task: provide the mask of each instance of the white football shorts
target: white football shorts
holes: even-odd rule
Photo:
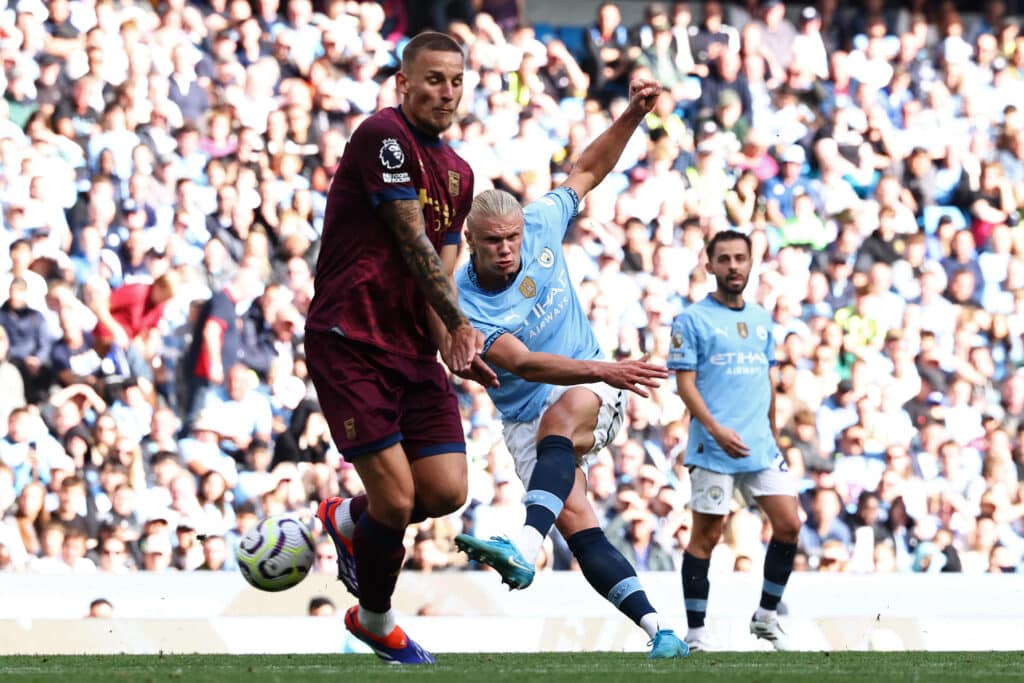
[[[571,386],[555,386],[545,403],[540,416],[529,422],[506,422],[503,428],[504,441],[514,461],[517,473],[524,486],[528,484],[537,460],[536,448],[538,431],[544,412],[562,396]],[[604,383],[593,383],[577,386],[588,389],[602,400],[594,433],[594,446],[585,454],[577,457],[577,466],[584,467],[604,448],[612,442],[623,424],[628,398],[625,390],[621,390]]]
[[[797,483],[786,466],[783,456],[779,454],[769,468],[758,471],[729,474],[715,472],[699,467],[693,467],[690,471],[691,491],[691,507],[694,511],[711,515],[728,515],[735,491],[739,492],[748,504],[753,504],[758,497],[779,495],[784,496],[797,496]]]

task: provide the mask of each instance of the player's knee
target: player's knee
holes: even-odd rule
[[[720,539],[722,531],[721,525],[715,524],[710,524],[707,527],[693,530],[687,549],[693,554],[699,557],[709,557]]]
[[[538,438],[549,436],[561,436],[573,440],[576,429],[576,419],[570,406],[557,402],[545,411],[538,429]]]
[[[795,543],[799,540],[800,525],[799,520],[795,515],[792,519],[778,520],[772,529],[772,536],[777,540],[784,543]]]
[[[438,517],[450,514],[456,511],[465,504],[467,497],[467,483],[463,482],[450,482],[447,486],[435,488],[428,492],[420,492],[419,497],[425,512],[431,517]]]
[[[406,491],[395,489],[388,491],[384,494],[371,497],[369,503],[369,511],[372,516],[383,525],[393,528],[403,528],[408,525],[412,514],[415,502],[413,490]]]

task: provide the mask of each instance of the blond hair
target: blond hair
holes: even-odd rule
[[[473,230],[474,226],[479,220],[487,218],[500,218],[513,215],[522,215],[522,208],[517,199],[506,191],[495,189],[489,189],[482,192],[474,198],[470,211],[466,219],[467,229]]]

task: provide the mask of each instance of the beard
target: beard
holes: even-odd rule
[[[742,280],[736,284],[729,281],[732,276],[727,276],[723,278],[716,278],[718,288],[730,296],[740,296],[745,290],[749,280],[749,274],[745,276],[742,276]]]

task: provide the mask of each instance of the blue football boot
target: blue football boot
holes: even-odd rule
[[[535,575],[535,568],[533,564],[526,561],[514,544],[506,538],[494,536],[488,542],[466,534],[458,534],[455,539],[456,546],[474,560],[492,567],[501,575],[503,583],[507,584],[512,589],[526,589],[532,582]]]
[[[682,658],[689,656],[689,648],[685,642],[677,637],[673,630],[669,629],[659,629],[650,643],[648,644],[653,646],[647,658],[652,659]]]

